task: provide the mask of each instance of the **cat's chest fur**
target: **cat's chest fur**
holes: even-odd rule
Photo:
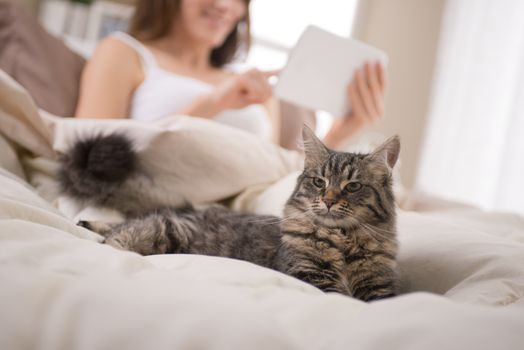
[[[343,282],[348,281],[355,273],[359,266],[367,262],[378,252],[382,251],[388,243],[379,241],[368,232],[362,229],[330,228],[309,224],[301,227],[308,226],[307,239],[302,239],[292,242],[301,246],[301,250],[317,256],[324,261],[329,263],[329,268],[335,270]]]
[[[337,261],[342,265],[346,265],[352,262],[357,258],[370,253],[379,248],[379,242],[378,242],[363,231],[359,229],[327,228],[325,227],[315,227],[314,237],[319,240],[319,244],[325,248],[325,250],[331,254],[333,259]],[[331,243],[328,248],[328,242]]]

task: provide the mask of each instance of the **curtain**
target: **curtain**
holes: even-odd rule
[[[418,189],[437,196],[474,204],[487,209],[524,213],[524,0],[448,0],[444,10],[433,90],[417,183]]]

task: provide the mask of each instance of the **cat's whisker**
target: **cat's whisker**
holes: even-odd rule
[[[385,241],[389,239],[389,238],[381,234],[371,230],[361,227],[362,230],[367,233],[375,239],[381,241]]]
[[[265,224],[263,223],[272,224],[280,224],[290,220],[302,219],[309,210],[305,212],[298,212],[288,215],[285,217],[269,217],[255,218],[249,219],[248,223],[249,222],[252,223],[258,223]]]
[[[288,216],[283,219],[282,219],[281,223],[284,223],[290,221],[296,220],[300,220],[306,218],[309,211],[309,210],[303,213],[300,213],[293,215]]]
[[[247,221],[250,223],[280,223],[285,218],[275,217],[254,217],[256,218],[251,218]]]
[[[375,230],[379,230],[378,231],[390,234],[396,234],[396,232],[394,231],[388,230],[368,223],[364,225],[371,227]]]
[[[365,231],[380,238],[384,240],[388,240],[392,238],[390,237],[389,237],[382,233],[376,231],[370,227],[366,224],[361,224],[361,226],[364,230]]]

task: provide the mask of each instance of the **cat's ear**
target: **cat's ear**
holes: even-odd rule
[[[400,138],[396,135],[387,140],[372,152],[371,157],[376,160],[385,163],[389,169],[393,169],[399,157],[400,149]]]
[[[329,157],[329,151],[323,143],[317,137],[313,131],[309,127],[304,124],[302,130],[303,143],[304,147],[305,155],[305,167],[316,167],[324,163],[324,161]]]

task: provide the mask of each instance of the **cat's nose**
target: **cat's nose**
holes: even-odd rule
[[[335,204],[336,200],[333,198],[323,198],[323,201],[326,206],[328,210]]]

